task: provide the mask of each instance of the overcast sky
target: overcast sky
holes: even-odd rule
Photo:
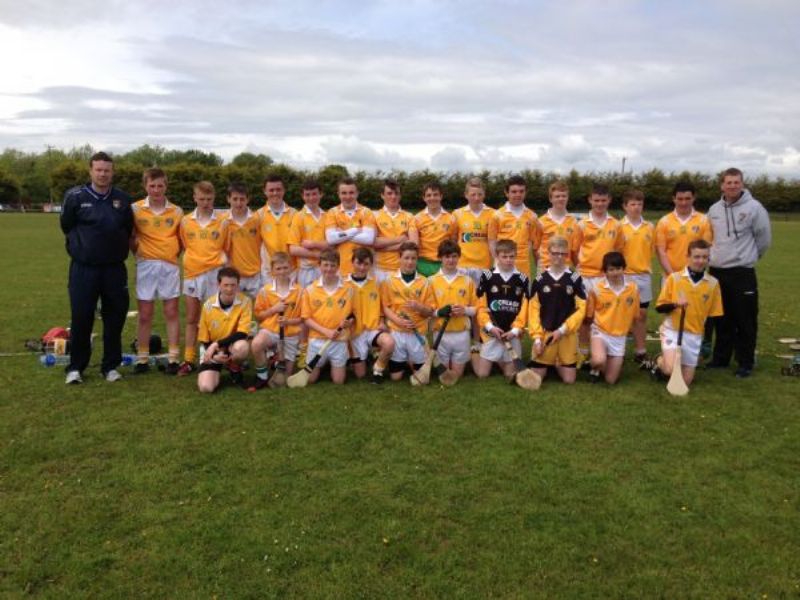
[[[735,164],[751,175],[762,173],[797,177],[800,169],[800,0],[591,1],[527,2],[422,1],[278,2],[239,0],[152,1],[0,0],[0,146],[40,152],[48,145],[64,148],[90,143],[96,148],[123,151],[144,144],[214,151],[228,160],[241,151],[261,152],[300,168],[336,163],[367,170],[432,168],[438,170],[619,170],[624,156],[630,169],[696,170],[712,173]]]

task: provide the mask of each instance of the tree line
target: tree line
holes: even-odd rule
[[[426,170],[408,172],[397,170],[385,172],[349,171],[345,166],[332,164],[313,171],[297,169],[285,164],[276,163],[267,155],[242,152],[227,163],[218,155],[200,150],[172,150],[157,146],[144,145],[125,153],[115,155],[115,184],[137,198],[143,197],[141,175],[145,168],[157,166],[165,170],[169,180],[169,198],[186,209],[192,207],[192,185],[201,180],[211,181],[216,187],[220,206],[224,200],[225,190],[230,182],[244,183],[249,189],[254,207],[263,204],[263,182],[266,175],[279,174],[287,187],[287,201],[294,205],[300,205],[300,187],[306,178],[314,176],[320,183],[324,194],[322,205],[326,208],[336,203],[336,184],[342,177],[351,176],[357,181],[360,193],[359,200],[370,208],[381,207],[380,195],[385,178],[395,179],[401,186],[404,207],[412,211],[422,208],[422,189],[427,182],[437,179],[443,186],[445,207],[454,208],[464,204],[463,192],[467,178],[478,175],[485,182],[488,204],[497,207],[504,202],[504,182],[513,173],[485,171],[478,173],[445,173]],[[528,182],[528,205],[538,212],[548,208],[547,191],[552,181],[563,180],[570,186],[571,209],[580,210],[586,206],[583,201],[595,181],[609,186],[615,199],[619,199],[626,189],[635,188],[644,191],[647,209],[665,211],[671,208],[672,186],[678,181],[691,181],[697,189],[697,207],[703,211],[719,198],[719,175],[696,172],[666,173],[658,169],[637,173],[596,172],[559,174],[530,169],[519,172]],[[0,154],[0,203],[35,209],[48,202],[59,203],[66,189],[87,181],[88,160],[95,150],[88,145],[65,151],[51,147],[40,153],[28,153],[8,148]],[[770,212],[800,212],[800,180],[763,176],[746,179],[747,186]]]

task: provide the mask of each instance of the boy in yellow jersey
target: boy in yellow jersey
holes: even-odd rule
[[[493,260],[488,240],[489,227],[496,210],[484,205],[485,191],[483,181],[477,177],[472,177],[467,182],[465,189],[465,197],[467,201],[467,205],[455,210],[453,214],[456,222],[456,238],[461,251],[458,267],[465,271],[476,286],[480,280],[483,271],[491,268]]]
[[[227,260],[225,249],[227,245],[228,221],[223,213],[214,209],[214,185],[207,181],[202,181],[194,185],[193,196],[196,208],[193,212],[183,217],[180,227],[180,237],[184,250],[183,265],[184,273],[183,292],[186,310],[185,345],[184,360],[177,373],[180,377],[187,375],[195,370],[197,329],[202,303],[217,292],[218,282],[217,273]]]
[[[580,245],[580,234],[577,219],[566,210],[569,198],[569,189],[566,183],[557,180],[549,186],[549,199],[551,206],[539,219],[541,236],[537,262],[538,272],[542,272],[550,265],[549,248],[549,240],[555,236],[564,237],[567,241],[569,254],[566,259],[566,265],[572,270],[577,263],[578,253]]]
[[[717,279],[705,272],[709,261],[710,245],[705,239],[690,241],[688,248],[688,263],[682,272],[674,272],[667,278],[656,303],[656,310],[667,315],[660,329],[662,355],[658,357],[651,368],[655,374],[660,370],[666,378],[671,375],[675,360],[681,309],[685,309],[684,333],[682,338],[681,367],[683,378],[687,386],[692,383],[700,352],[705,322],[709,317],[718,317],[723,315],[722,297]]]
[[[653,224],[643,219],[644,194],[639,190],[629,190],[623,193],[622,201],[625,217],[621,220],[620,233],[623,240],[622,253],[626,262],[625,277],[636,284],[639,292],[640,312],[639,317],[634,323],[632,332],[635,346],[634,360],[641,365],[647,358],[646,345],[647,309],[653,298],[651,280],[651,264],[655,249],[655,232]]]
[[[149,342],[156,298],[162,299],[168,339],[168,362],[165,373],[175,375],[179,368],[180,348],[179,344],[180,326],[179,316],[180,274],[178,259],[181,249],[179,229],[183,213],[181,208],[169,202],[166,197],[167,181],[166,175],[161,169],[152,168],[144,171],[143,182],[147,197],[133,204],[134,228],[132,239],[132,250],[136,258],[136,292],[138,305],[137,348],[137,361],[133,368],[134,373],[146,373],[149,369]]]
[[[426,277],[433,275],[440,269],[440,263],[438,257],[438,246],[444,239],[455,239],[456,233],[456,224],[453,215],[442,208],[443,193],[441,185],[434,181],[426,184],[423,189],[423,200],[427,207],[415,215],[409,230],[409,241],[417,245],[419,249],[419,254],[416,267],[419,273]]]
[[[261,288],[261,249],[260,218],[257,212],[252,211],[248,206],[249,200],[246,185],[239,183],[233,183],[228,186],[227,200],[230,207],[227,215],[228,221],[228,241],[226,252],[228,259],[228,266],[234,267],[240,274],[239,290],[254,299]]]
[[[325,233],[327,243],[338,250],[341,261],[340,271],[344,277],[352,271],[352,250],[359,246],[372,247],[375,237],[375,218],[372,211],[358,203],[358,190],[355,181],[351,178],[344,178],[338,182],[337,191],[340,204],[328,210],[325,216]]]
[[[266,199],[266,204],[257,211],[261,222],[262,256],[262,274],[264,283],[270,279],[269,267],[271,263],[270,258],[273,253],[280,252],[288,253],[288,241],[290,226],[296,211],[284,201],[285,191],[284,183],[279,175],[273,174],[266,177],[264,183],[264,192]],[[295,261],[291,263],[294,270]]]
[[[620,376],[625,353],[626,337],[634,322],[639,316],[639,296],[636,284],[632,281],[627,281],[624,275],[626,264],[624,257],[620,252],[612,251],[603,256],[602,267],[605,276],[595,283],[588,295],[586,319],[591,321],[591,367],[590,378],[593,383],[599,382],[601,371],[607,383],[614,384]]]
[[[238,289],[239,274],[234,268],[224,267],[218,271],[218,291],[203,304],[199,325],[198,340],[201,346],[201,354],[197,385],[200,392],[211,393],[219,386],[221,370],[225,365],[228,369],[233,383],[239,385],[243,383],[242,365],[249,353],[249,344],[247,339],[252,319],[252,304],[250,299]]]
[[[533,370],[543,379],[547,373],[548,367],[554,367],[563,382],[570,384],[575,382],[577,369],[577,332],[585,317],[586,305],[586,296],[580,275],[566,267],[570,252],[570,243],[566,238],[559,236],[551,236],[548,241],[547,254],[549,258],[549,266],[533,281],[528,308],[528,330],[532,340],[531,357]]]
[[[318,181],[314,179],[308,179],[303,183],[301,191],[304,207],[296,212],[292,220],[288,237],[289,254],[299,261],[296,280],[303,289],[320,278],[319,263],[320,252],[330,247],[325,238],[325,212],[320,207],[322,193]]]
[[[260,329],[253,339],[251,344],[256,374],[256,379],[252,387],[256,390],[264,388],[268,383],[267,351],[278,347],[280,336],[280,327],[284,327],[283,357],[287,375],[293,372],[294,362],[297,355],[301,320],[300,313],[300,295],[302,290],[297,283],[292,281],[290,257],[286,253],[278,252],[271,257],[271,282],[264,285],[258,293],[254,307],[254,315]]]
[[[319,280],[305,289],[301,298],[301,316],[309,330],[308,355],[312,357],[319,355],[325,342],[331,341],[314,370],[309,375],[309,382],[313,383],[318,380],[321,368],[329,362],[331,366],[331,378],[334,384],[343,384],[346,379],[346,367],[349,357],[348,342],[353,321],[350,316],[353,311],[353,288],[345,283],[340,275],[340,261],[338,252],[334,249],[323,250],[320,256],[320,266],[321,276]]]
[[[452,240],[445,240],[440,243],[438,251],[442,266],[440,271],[428,279],[433,292],[438,318],[434,328],[437,333],[443,324],[443,317],[449,314],[450,319],[437,351],[439,362],[460,378],[471,358],[470,347],[470,320],[477,315],[477,300],[474,283],[468,275],[457,267],[461,258],[461,247]]]
[[[383,186],[383,191],[381,195],[384,204],[381,209],[373,212],[375,218],[376,234],[374,244],[376,263],[374,271],[378,283],[397,272],[399,268],[399,256],[398,251],[401,244],[409,240],[409,230],[413,217],[410,213],[400,208],[401,191],[397,181],[386,179]]]
[[[408,367],[416,372],[425,361],[427,354],[424,338],[427,331],[428,320],[434,313],[435,299],[427,279],[418,273],[417,263],[419,252],[417,244],[410,241],[400,245],[400,267],[397,273],[383,281],[380,286],[381,302],[383,312],[395,343],[395,348],[389,363],[390,376],[392,380],[401,380]]]
[[[353,310],[355,321],[350,344],[352,357],[351,362],[354,374],[359,379],[365,378],[367,370],[367,361],[373,348],[377,349],[378,355],[373,367],[372,383],[381,384],[384,380],[384,373],[396,345],[382,316],[379,285],[370,275],[373,268],[373,251],[365,247],[356,247],[352,254],[352,271],[346,280],[354,291]]]
[[[665,278],[674,272],[681,272],[687,266],[688,248],[690,242],[699,239],[703,239],[710,243],[713,241],[713,233],[710,223],[705,215],[694,210],[695,194],[695,187],[690,182],[678,181],[673,188],[673,196],[674,210],[660,219],[656,227],[656,245],[658,256]]]
[[[508,239],[514,241],[516,248],[516,267],[519,272],[529,277],[531,273],[531,252],[538,248],[540,237],[540,224],[534,212],[525,206],[524,202],[527,189],[527,182],[521,175],[514,175],[509,178],[505,185],[506,204],[496,211],[490,223],[488,239],[493,256],[497,258],[496,244],[499,240]]]
[[[513,355],[505,348],[505,343],[509,341],[519,357],[522,351],[520,337],[526,325],[528,309],[528,297],[530,290],[530,281],[527,274],[520,272],[515,266],[517,259],[517,243],[511,239],[502,239],[497,241],[495,248],[496,266],[494,270],[483,272],[476,294],[478,298],[478,313],[477,317],[483,340],[479,356],[473,358],[472,366],[475,373],[479,378],[489,377],[493,363],[497,363],[508,378],[514,375]]]
[[[611,197],[608,187],[603,184],[594,184],[588,198],[588,202],[591,208],[589,214],[578,222],[580,244],[578,256],[577,268],[582,278],[586,292],[588,297],[595,284],[604,278],[603,261],[606,254],[612,251],[621,252],[623,245],[623,240],[619,230],[620,226],[619,221],[608,213]],[[589,326],[585,323],[581,328],[579,334],[579,363],[583,362],[588,355],[589,347]]]

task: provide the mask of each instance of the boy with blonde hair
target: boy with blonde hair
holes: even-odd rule
[[[626,280],[624,274],[626,263],[624,257],[620,252],[612,251],[603,256],[602,267],[605,276],[596,282],[588,294],[586,320],[591,322],[591,367],[590,378],[593,383],[600,382],[600,372],[608,384],[616,383],[620,375],[625,353],[626,337],[634,322],[639,316],[639,299],[638,288],[634,282]]]
[[[413,241],[402,243],[399,250],[400,258],[400,267],[397,273],[383,281],[380,286],[381,304],[388,325],[395,343],[395,347],[389,362],[390,376],[392,380],[400,380],[409,367],[416,373],[423,364],[427,356],[427,350],[425,342],[429,318],[434,314],[434,297],[428,281],[425,277],[418,273],[418,264],[419,248]]]
[[[539,222],[541,231],[537,264],[539,272],[543,272],[550,264],[549,249],[549,242],[552,237],[557,236],[567,239],[569,254],[566,258],[566,264],[571,270],[577,262],[577,258],[580,245],[580,232],[577,219],[566,211],[569,198],[569,189],[566,183],[558,180],[549,186],[549,199],[551,206],[544,214],[539,217]]]
[[[283,327],[283,358],[287,376],[292,373],[298,349],[300,325],[303,321],[300,317],[300,301],[301,289],[298,284],[291,279],[291,264],[289,255],[282,252],[274,253],[271,259],[271,267],[272,281],[264,285],[258,293],[254,308],[254,315],[260,329],[253,339],[251,344],[256,374],[256,380],[252,387],[257,390],[264,388],[268,382],[267,351],[277,348],[280,340],[280,331]]]
[[[167,176],[161,169],[152,168],[144,171],[143,183],[147,196],[133,204],[134,230],[131,242],[131,248],[136,258],[136,292],[138,307],[137,346],[137,359],[133,372],[139,374],[149,371],[149,341],[151,336],[155,299],[162,299],[167,331],[168,349],[168,362],[165,372],[173,376],[178,372],[180,352],[179,340],[180,332],[179,307],[180,287],[180,269],[178,263],[181,246],[179,230],[183,214],[182,209],[168,201],[166,196]]]
[[[478,303],[477,319],[481,332],[482,342],[479,355],[473,358],[472,364],[475,374],[481,379],[489,376],[493,363],[497,363],[507,378],[514,377],[514,358],[505,345],[509,342],[518,357],[522,355],[520,337],[526,325],[528,309],[528,297],[530,290],[530,281],[527,275],[516,268],[518,243],[511,239],[502,239],[497,241],[495,248],[496,264],[494,270],[483,272],[477,291]]]
[[[228,221],[223,213],[214,209],[215,186],[207,181],[201,181],[193,186],[193,197],[196,207],[193,212],[183,217],[180,227],[180,237],[184,250],[183,264],[184,272],[183,292],[185,300],[186,314],[184,362],[180,366],[177,375],[184,376],[196,370],[195,366],[197,334],[201,308],[206,299],[216,294],[218,289],[218,273],[227,260],[225,249],[227,247]]]
[[[346,368],[349,358],[348,341],[350,337],[350,329],[353,325],[353,288],[345,283],[340,275],[340,262],[339,253],[334,249],[326,249],[320,253],[320,266],[321,276],[319,280],[305,289],[301,299],[301,316],[309,331],[308,355],[312,357],[322,355],[308,379],[310,384],[317,381],[322,367],[330,363],[331,378],[334,384],[343,384],[346,379]],[[325,351],[321,352],[328,341],[330,342]]]
[[[575,382],[577,369],[577,333],[584,319],[586,310],[586,296],[580,275],[567,267],[567,260],[570,254],[570,243],[565,237],[553,236],[548,239],[547,253],[549,258],[549,265],[537,276],[532,285],[528,309],[528,330],[532,340],[531,357],[533,370],[543,379],[547,372],[548,367],[554,367],[563,382],[570,384]]]
[[[458,265],[473,281],[476,286],[479,282],[482,272],[492,266],[492,255],[488,239],[489,227],[496,210],[484,205],[485,191],[483,181],[478,177],[472,177],[466,182],[465,195],[468,204],[452,212],[456,223],[456,237],[460,250],[460,259]]]
[[[651,279],[651,264],[655,249],[655,229],[653,224],[643,219],[644,195],[640,190],[629,190],[623,193],[622,202],[625,215],[620,224],[620,232],[623,242],[622,253],[626,261],[625,277],[636,284],[639,292],[640,311],[638,319],[634,322],[632,331],[635,347],[634,360],[640,365],[647,359],[646,346],[647,320],[647,310],[653,298]]]

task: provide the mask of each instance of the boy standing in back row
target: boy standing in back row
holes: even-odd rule
[[[240,275],[239,290],[253,300],[260,290],[262,278],[260,220],[259,215],[248,207],[249,200],[246,185],[239,183],[233,183],[228,186],[227,200],[230,207],[227,217],[229,222],[228,227],[228,242],[226,251],[229,265],[237,269]]]
[[[168,363],[164,373],[174,375],[178,373],[180,351],[179,340],[180,332],[179,309],[180,285],[180,270],[177,262],[181,249],[179,229],[183,214],[182,209],[168,201],[166,196],[167,182],[166,174],[160,169],[152,168],[144,171],[143,182],[148,197],[133,204],[134,230],[131,246],[136,258],[136,293],[138,305],[137,350],[137,360],[132,371],[136,374],[149,372],[149,343],[156,299],[162,299],[168,339]]]
[[[488,239],[493,256],[497,261],[498,255],[496,247],[498,241],[506,239],[514,241],[516,249],[516,261],[515,265],[518,271],[529,278],[531,273],[531,253],[538,249],[540,237],[540,224],[534,212],[524,205],[527,187],[527,181],[520,175],[514,175],[508,179],[505,186],[506,204],[497,210],[493,216],[490,227]]]

